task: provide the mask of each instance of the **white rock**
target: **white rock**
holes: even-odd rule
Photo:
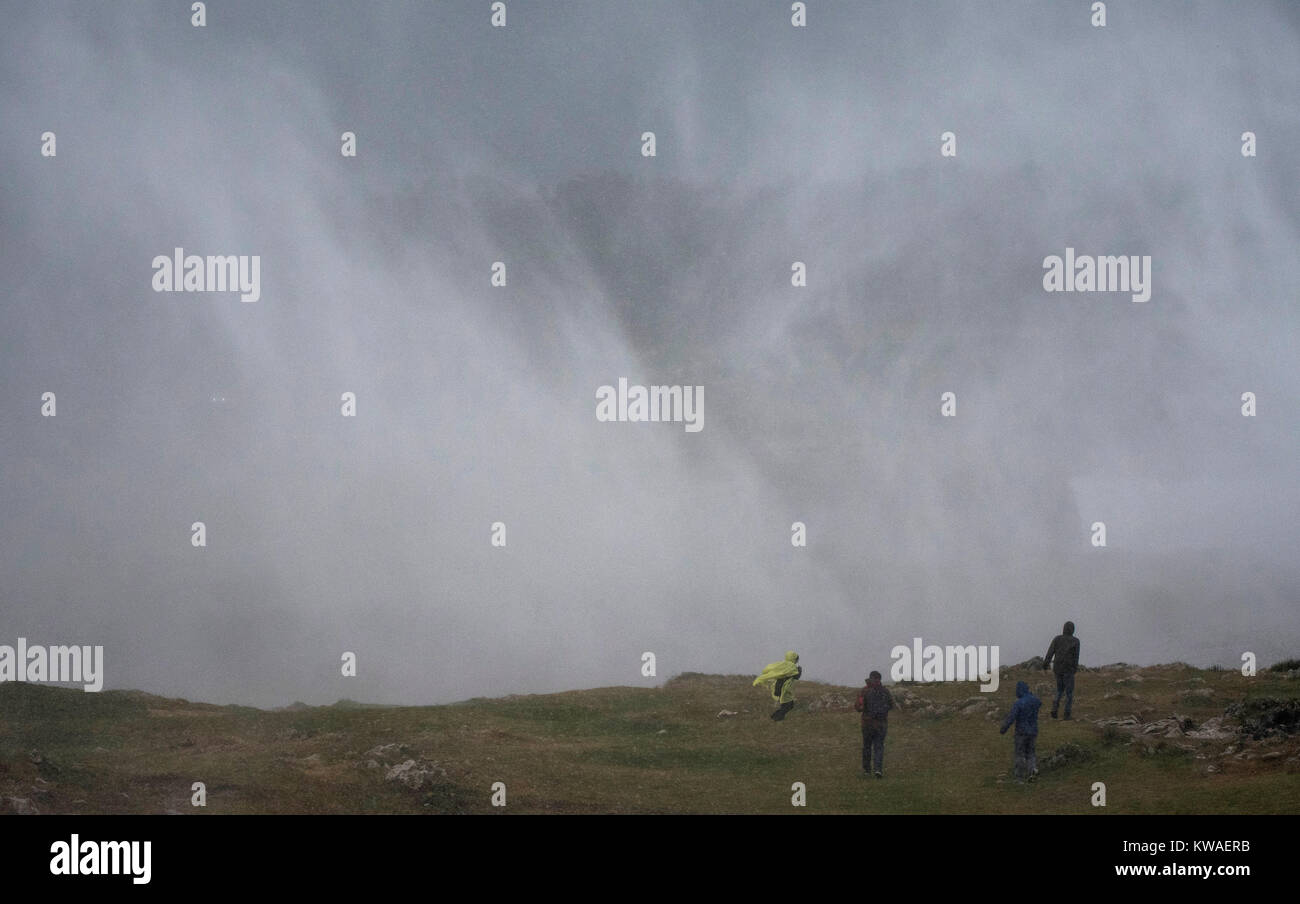
[[[431,783],[435,776],[446,777],[446,772],[435,763],[422,762],[417,764],[415,760],[409,759],[391,768],[385,776],[386,781],[397,781],[413,789],[420,789],[426,782]]]

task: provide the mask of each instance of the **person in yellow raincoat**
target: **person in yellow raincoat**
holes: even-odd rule
[[[784,660],[768,664],[754,681],[752,686],[770,685],[772,700],[780,705],[770,716],[775,721],[782,721],[786,715],[794,706],[794,684],[802,676],[802,668],[798,665],[799,655],[793,651],[787,651]]]

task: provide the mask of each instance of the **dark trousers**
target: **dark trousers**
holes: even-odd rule
[[[1037,771],[1036,758],[1036,743],[1037,735],[1014,734],[1014,750],[1013,773],[1017,779],[1022,779],[1031,775]]]
[[[1059,704],[1063,694],[1066,700],[1065,709],[1065,717],[1069,717],[1071,713],[1074,688],[1075,672],[1057,673],[1057,689],[1052,708],[1053,716],[1057,713]]]
[[[862,755],[862,767],[865,772],[873,772],[872,764],[874,756],[874,771],[883,772],[883,751],[887,728],[887,724],[866,723],[862,724],[862,738],[863,742]]]
[[[771,715],[771,718],[776,721],[782,721],[786,715],[795,705],[793,701],[781,704]]]

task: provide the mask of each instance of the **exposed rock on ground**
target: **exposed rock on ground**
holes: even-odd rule
[[[853,710],[854,701],[841,694],[831,693],[825,693],[809,702],[807,707],[809,712],[836,712]]]
[[[1300,699],[1281,700],[1270,698],[1263,698],[1230,705],[1225,711],[1225,715],[1232,717],[1240,723],[1242,733],[1256,740],[1272,736],[1289,736],[1300,732]]]
[[[408,759],[403,762],[390,768],[385,775],[385,781],[396,781],[414,790],[418,790],[425,786],[430,785],[447,778],[446,770],[441,767],[436,763],[423,759],[418,760]]]

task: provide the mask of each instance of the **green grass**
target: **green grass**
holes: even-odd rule
[[[856,689],[800,682],[799,705],[782,724],[768,719],[772,704],[747,676],[681,675],[659,688],[622,687],[469,701],[438,707],[383,707],[354,704],[279,711],[200,704],[130,692],[89,693],[45,686],[0,684],[0,797],[29,798],[45,813],[500,813],[489,804],[493,782],[506,783],[509,813],[1123,813],[1293,813],[1300,809],[1300,774],[1294,769],[1300,738],[1269,738],[1256,742],[1142,738],[1094,724],[1095,719],[1136,714],[1144,723],[1178,714],[1200,723],[1239,701],[1295,698],[1296,681],[1274,671],[1247,678],[1232,670],[1203,670],[1177,665],[1083,671],[1077,680],[1074,722],[1048,718],[1052,686],[1049,673],[1007,671],[997,693],[982,696],[974,684],[909,685],[907,691],[938,707],[976,697],[996,702],[996,719],[985,712],[922,714],[914,702],[891,715],[884,781],[861,777],[859,717],[851,711],[810,711],[807,705],[835,692],[852,698]],[[1040,762],[1067,741],[1079,745],[1087,759],[1044,772],[1037,783],[1019,786],[1007,778],[1013,741],[997,729],[1022,677],[1044,701],[1038,746]],[[367,751],[390,742],[407,746],[395,759],[434,763],[447,774],[417,790],[383,779],[387,768],[366,767]],[[191,807],[191,783],[206,783],[208,807]],[[1107,807],[1091,806],[1093,782],[1107,786]],[[795,781],[806,786],[807,808],[790,806]]]

